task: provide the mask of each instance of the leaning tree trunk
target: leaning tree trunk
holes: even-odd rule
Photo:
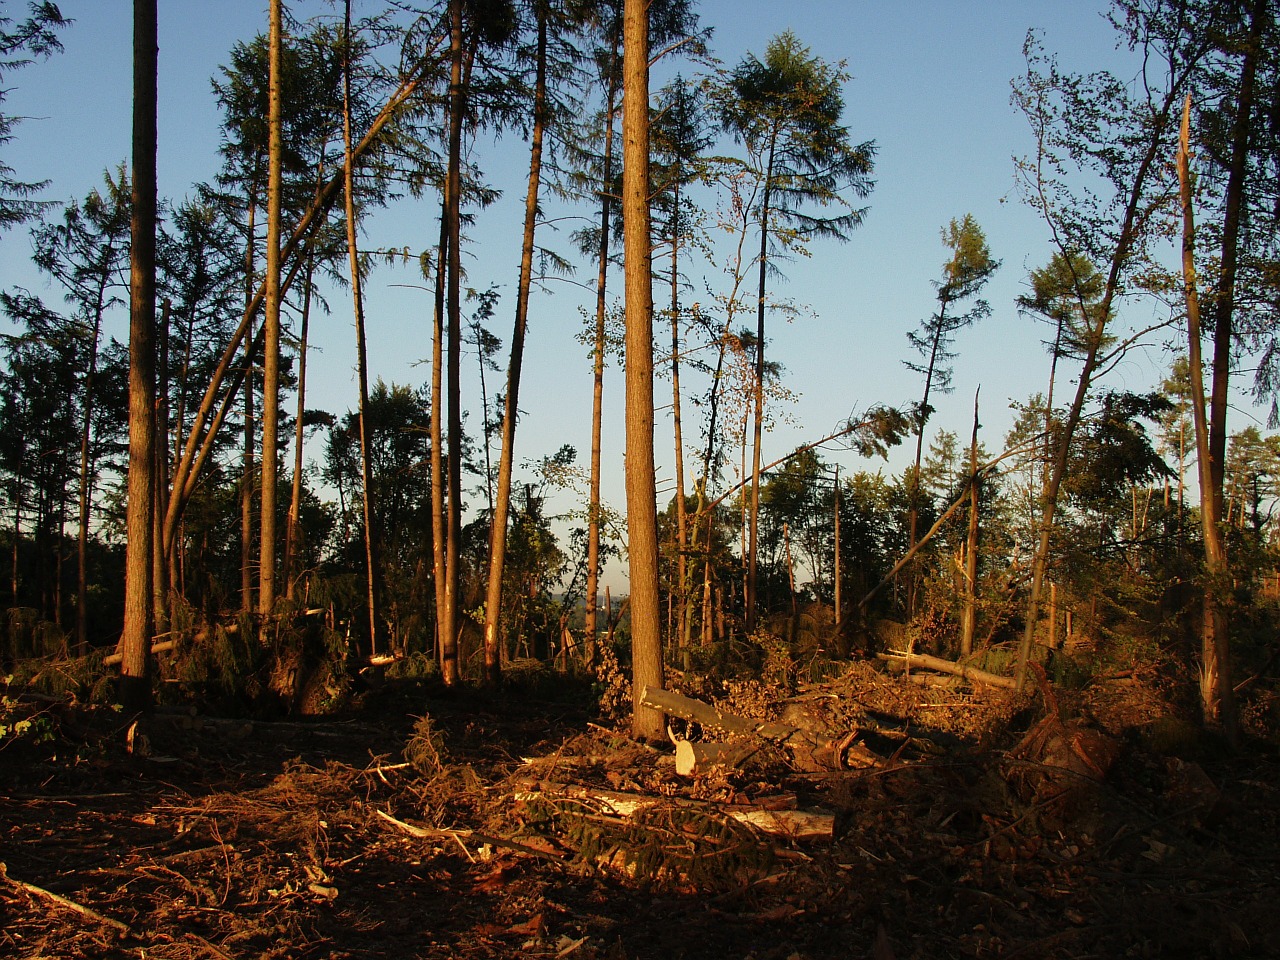
[[[500,680],[502,655],[501,632],[502,588],[505,562],[508,520],[521,373],[531,285],[543,142],[546,120],[546,83],[547,27],[545,10],[539,6],[532,138],[520,271],[503,419],[498,484],[491,525],[489,577],[487,587],[484,645],[485,675],[491,684]]]
[[[125,602],[121,649],[121,698],[126,709],[134,712],[151,708],[150,645],[153,631],[151,586],[153,537],[154,482],[155,310],[157,40],[157,0],[134,0],[134,57],[133,186],[131,230],[129,380],[129,467],[127,487]]]

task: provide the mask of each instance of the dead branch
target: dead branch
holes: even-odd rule
[[[831,839],[834,832],[834,815],[825,812],[790,809],[772,809],[757,805],[717,805],[676,798],[623,793],[561,783],[542,782],[526,784],[530,789],[517,792],[514,796],[516,800],[530,800],[540,798],[584,801],[596,805],[604,814],[628,819],[642,811],[664,804],[690,809],[716,812],[768,834],[796,839]]]
[[[105,916],[90,908],[38,886],[9,876],[4,863],[0,861],[0,879],[19,889],[52,902],[76,913],[92,921],[113,928],[124,937],[134,937],[133,931],[126,924]]]

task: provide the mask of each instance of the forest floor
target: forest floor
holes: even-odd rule
[[[785,691],[749,682],[686,690],[746,716],[775,716],[783,694],[836,731],[877,728],[859,739],[880,760],[854,770],[798,773],[781,751],[764,750],[737,771],[677,778],[665,747],[635,744],[593,713],[590,688],[550,675],[496,693],[392,682],[358,696],[343,715],[273,722],[163,713],[133,731],[109,708],[6,697],[0,740],[0,956],[16,958],[491,958],[516,956],[615,960],[1002,957],[1259,957],[1280,955],[1280,764],[1274,742],[1256,739],[1234,757],[1214,748],[1180,719],[1174,687],[1141,673],[1058,692],[1047,722],[1045,691],[1019,696],[949,680],[922,683],[861,663],[829,682]],[[741,826],[725,812],[743,803],[833,813],[832,837],[797,841]],[[648,796],[656,803],[631,820],[594,798],[606,791]]]

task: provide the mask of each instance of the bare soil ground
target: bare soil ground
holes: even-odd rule
[[[1047,699],[888,676],[863,663],[830,683],[786,693],[815,724],[837,732],[877,724],[861,741],[883,760],[870,767],[824,773],[797,773],[781,754],[764,750],[742,769],[682,781],[659,749],[633,744],[588,710],[585,690],[560,680],[491,693],[406,684],[364,693],[343,717],[271,722],[161,714],[134,732],[107,708],[10,700],[12,717],[33,724],[0,743],[0,958],[501,958],[874,958],[1262,957],[1280,955],[1280,768],[1274,747],[1255,739],[1244,753],[1229,757],[1180,720],[1170,688],[1151,677],[1121,677]],[[809,843],[760,834],[721,815],[726,803],[825,810],[836,815],[834,838]],[[750,717],[776,716],[780,693],[757,683],[687,690]],[[597,788],[665,798],[640,819],[627,820],[588,799]],[[565,800],[551,784],[585,786],[585,799]]]

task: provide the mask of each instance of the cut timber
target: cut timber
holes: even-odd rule
[[[718,805],[671,798],[622,793],[574,785],[544,782],[529,785],[538,789],[518,792],[513,796],[518,800],[525,801],[541,798],[551,800],[573,800],[593,804],[604,814],[628,819],[641,811],[663,804],[718,813],[772,835],[798,839],[831,839],[834,832],[834,815],[826,812],[789,809],[770,809],[760,806]]]
[[[748,741],[742,741],[734,743],[714,743],[683,741],[677,741],[675,745],[675,770],[681,776],[691,776],[704,774],[716,767],[732,769],[758,751],[759,744]]]
[[[784,723],[752,720],[719,710],[704,702],[669,691],[646,686],[642,692],[641,701],[670,715],[697,722],[708,727],[715,727],[738,736],[753,737],[776,742],[788,750],[797,768],[808,772],[874,765],[880,759],[861,744],[855,743],[856,731],[838,739],[810,733]],[[751,754],[753,750],[737,758],[739,763]],[[694,758],[694,772],[698,772],[696,759]],[[720,762],[728,764],[722,757]]]
[[[961,664],[924,654],[908,653],[877,654],[879,659],[902,662],[909,667],[920,667],[961,677],[967,680],[1014,690],[1018,684],[1014,678],[997,675]]]

